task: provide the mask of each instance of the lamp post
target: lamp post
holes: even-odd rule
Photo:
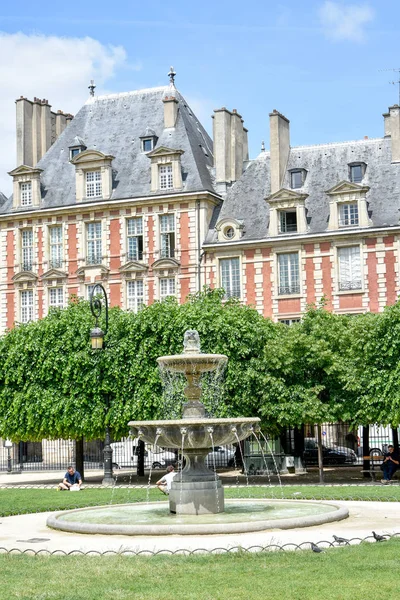
[[[12,472],[12,468],[11,451],[13,444],[10,439],[9,441],[8,439],[4,441],[4,446],[7,450],[7,472],[10,473]]]
[[[90,297],[90,305],[91,311],[95,319],[95,327],[90,331],[91,345],[93,351],[100,351],[105,349],[105,342],[104,338],[108,330],[108,302],[106,292],[103,286],[98,282],[93,288]],[[110,436],[109,427],[107,423],[105,430],[105,443],[103,451],[104,459],[104,477],[102,481],[102,485],[114,485],[112,465],[112,449],[110,443]],[[106,324],[104,333],[99,326],[98,320],[101,314],[104,303]],[[107,413],[109,408],[109,398],[107,393],[106,401]]]

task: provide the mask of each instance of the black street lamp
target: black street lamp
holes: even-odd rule
[[[96,320],[94,328],[90,331],[91,345],[92,349],[96,351],[100,350],[104,350],[106,346],[104,338],[108,331],[108,303],[106,291],[100,283],[96,283],[92,289],[90,297],[90,305],[91,311]],[[105,430],[105,443],[103,451],[104,459],[104,477],[102,481],[102,485],[114,485],[114,480],[112,466],[112,449],[110,443],[110,436],[109,427],[107,423]],[[99,326],[98,320],[102,312],[103,304],[104,303],[106,322],[104,333]],[[109,408],[109,398],[107,393],[106,401],[107,413]]]

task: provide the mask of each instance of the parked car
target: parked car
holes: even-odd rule
[[[114,442],[110,444],[113,451],[112,463],[114,469],[127,468],[136,468],[138,463],[139,446],[137,444],[137,440],[128,440],[118,442]],[[162,469],[167,467],[168,465],[176,463],[176,456],[174,452],[164,450],[156,446],[146,446],[144,453],[144,464],[145,468]]]
[[[352,463],[352,464],[357,462],[357,454],[350,448],[343,446],[336,446],[336,445],[332,448],[336,451],[344,454],[346,458],[345,462],[348,463]]]
[[[207,466],[211,469],[221,467],[233,467],[235,463],[234,457],[235,455],[235,451],[233,447],[215,446],[213,451],[208,454],[205,462]]]
[[[340,451],[335,448],[329,447],[322,445],[323,459],[323,464],[328,465],[336,464],[337,465],[342,465],[346,463],[347,455],[346,453]],[[318,446],[317,442],[315,438],[305,438],[305,447],[303,455],[304,462],[307,464],[318,464]]]

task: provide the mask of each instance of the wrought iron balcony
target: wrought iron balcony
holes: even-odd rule
[[[33,271],[33,265],[32,261],[25,261],[21,263],[21,271]]]
[[[63,263],[63,260],[60,258],[56,259],[51,259],[49,264],[51,269],[52,268],[57,269],[62,267]]]
[[[295,284],[291,285],[284,285],[286,286],[281,285],[279,286],[278,293],[280,295],[284,295],[299,294],[300,292],[300,285],[298,284]]]
[[[102,264],[102,256],[100,255],[91,255],[86,258],[86,264],[89,265],[98,265]]]
[[[362,289],[362,281],[360,280],[343,280],[339,282],[339,290],[342,291],[354,290],[358,290]]]

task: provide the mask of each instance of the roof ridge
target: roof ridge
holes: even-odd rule
[[[330,142],[318,144],[307,145],[291,146],[289,150],[308,149],[314,148],[329,147],[343,145],[348,145],[360,143],[365,143],[381,141],[381,142],[386,139],[383,137],[377,137],[375,138],[370,138],[358,140],[352,140],[336,142]]]
[[[158,86],[160,87],[146,88],[125,92],[121,92],[90,97],[87,100],[85,104],[92,104],[99,100],[121,98],[129,96],[133,96],[145,93],[156,92],[165,92],[166,89],[168,89],[168,86]]]

